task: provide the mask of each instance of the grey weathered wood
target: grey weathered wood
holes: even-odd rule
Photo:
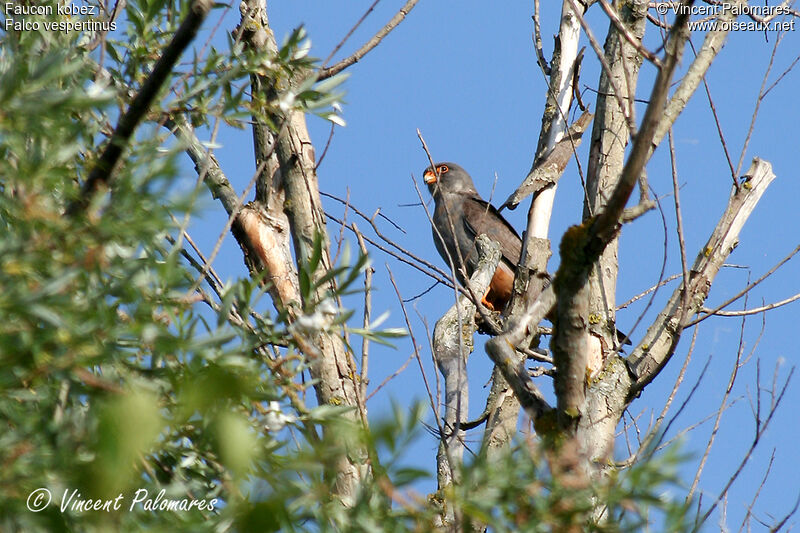
[[[770,162],[755,158],[739,189],[733,188],[727,207],[705,247],[699,252],[691,269],[688,283],[689,301],[687,309],[682,307],[682,286],[677,288],[643,338],[628,358],[628,366],[635,380],[630,393],[636,393],[650,383],[672,355],[685,323],[701,309],[717,273],[738,242],[739,233],[765,191],[775,178]]]
[[[467,420],[468,413],[469,395],[466,364],[468,356],[474,348],[473,337],[476,330],[475,318],[476,308],[475,303],[463,294],[457,301],[435,324],[432,344],[434,359],[444,379],[445,393],[445,413],[443,419],[444,432],[437,457],[437,468],[438,484],[440,490],[451,484],[457,476],[463,457],[465,432],[461,427]],[[474,293],[478,295],[485,292],[490,283],[501,257],[499,244],[484,235],[479,235],[476,244],[480,258],[476,268],[469,282]]]

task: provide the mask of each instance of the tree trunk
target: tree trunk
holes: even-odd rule
[[[642,58],[635,48],[621,33],[614,23],[610,21],[605,47],[605,59],[609,69],[602,69],[598,88],[597,107],[590,150],[583,218],[587,220],[605,208],[606,202],[617,185],[625,160],[625,153],[631,134],[627,115],[633,120],[633,104]],[[598,377],[610,357],[618,348],[615,314],[616,302],[615,298],[618,269],[618,238],[615,237],[603,251],[589,275],[586,347],[587,351],[586,373],[590,380]],[[591,393],[579,425],[579,441],[583,443],[590,463],[603,464],[613,450],[613,441],[616,430],[617,416],[609,416],[607,401],[600,401],[595,393]],[[640,43],[644,33],[648,1],[637,0],[621,4],[620,19],[633,37]],[[619,377],[609,380],[615,383]]]
[[[271,117],[280,130],[276,133],[259,120],[254,121],[254,137],[257,167],[262,171],[258,181],[256,201],[249,207],[262,213],[261,220],[286,218],[290,232],[276,232],[274,227],[261,229],[285,241],[290,234],[298,264],[308,264],[316,239],[321,239],[323,253],[317,269],[310,275],[313,286],[332,268],[324,216],[319,193],[314,149],[307,129],[304,115],[301,111],[291,110],[282,115]],[[356,370],[355,363],[347,349],[339,332],[321,331],[302,348],[310,364],[309,369],[319,405],[349,406],[355,408],[342,416],[358,425],[366,418],[365,408],[355,382]],[[346,504],[352,503],[359,483],[368,474],[366,450],[359,444],[347,444],[348,451],[337,460],[334,472],[330,473],[334,478],[334,493]],[[250,0],[242,9],[243,36],[251,47],[264,47],[274,52],[278,50],[268,23],[265,0]],[[334,281],[318,286],[303,302],[294,302],[304,309],[313,308],[331,295],[335,288]],[[252,85],[254,94],[260,93],[267,101],[277,93],[272,80],[253,75]],[[314,75],[310,72],[300,72],[288,83],[295,84],[302,81],[302,77]],[[283,256],[280,263],[286,265],[288,247],[282,246]],[[283,301],[279,304],[286,307],[292,303]],[[291,274],[297,279],[296,266]],[[337,440],[341,441],[343,436],[337,435]]]

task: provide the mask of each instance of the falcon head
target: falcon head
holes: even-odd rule
[[[477,193],[472,179],[469,175],[463,168],[456,164],[451,162],[442,162],[426,169],[423,174],[423,178],[429,189],[432,195],[438,190],[450,193],[459,193],[464,192]]]

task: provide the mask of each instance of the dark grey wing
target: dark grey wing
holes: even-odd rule
[[[502,254],[506,261],[515,266],[519,263],[522,244],[521,239],[511,224],[489,203],[476,196],[471,196],[465,199],[463,206],[463,213],[464,227],[474,240],[479,234],[485,234],[500,244]]]

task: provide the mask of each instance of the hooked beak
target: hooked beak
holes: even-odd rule
[[[424,173],[423,178],[426,184],[430,185],[436,183],[438,180],[436,173],[431,169],[427,169]]]

